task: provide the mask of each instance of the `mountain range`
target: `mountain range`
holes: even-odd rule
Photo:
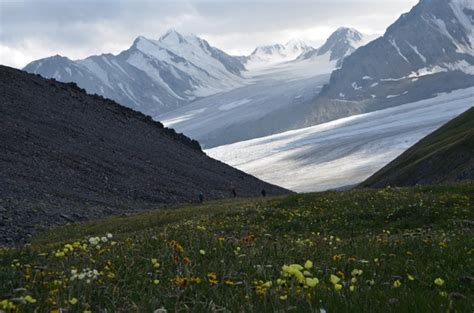
[[[154,117],[181,107],[192,101],[254,83],[242,75],[248,70],[267,68],[280,63],[305,58],[305,53],[319,51],[299,40],[292,40],[284,45],[279,44],[258,47],[248,56],[239,57],[231,56],[212,46],[206,41],[192,34],[182,34],[174,30],[170,30],[156,40],[146,38],[142,36],[137,37],[130,48],[116,55],[106,54],[91,56],[82,60],[71,60],[66,57],[58,55],[34,61],[25,66],[24,71],[65,82],[74,82],[91,94],[98,94]],[[337,48],[346,51],[354,51],[356,39],[341,40]],[[331,38],[342,36],[341,27]],[[339,61],[332,54],[331,61]]]

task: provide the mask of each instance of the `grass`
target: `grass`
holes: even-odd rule
[[[114,217],[83,224],[57,228],[34,239],[31,245],[18,249],[0,249],[0,308],[10,306],[14,312],[107,312],[178,312],[335,312],[473,312],[474,270],[473,207],[474,183],[461,184],[400,189],[362,190],[294,195],[285,197],[229,200],[168,208],[125,217]]]

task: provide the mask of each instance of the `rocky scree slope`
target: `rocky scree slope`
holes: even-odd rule
[[[73,83],[65,84],[0,65],[0,243],[12,244],[50,226],[102,217],[111,214],[119,214],[167,204],[196,201],[200,191],[209,199],[230,197],[232,185],[240,196],[257,196],[264,187],[269,195],[289,193],[289,191],[266,183],[207,156],[201,149],[198,143],[154,121],[149,117],[104,98],[87,94]]]

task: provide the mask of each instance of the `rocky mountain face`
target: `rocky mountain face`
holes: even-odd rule
[[[153,40],[142,37],[138,37],[130,48],[117,55],[107,54],[92,56],[82,60],[73,61],[65,57],[55,56],[31,62],[23,70],[65,82],[75,82],[91,94],[98,94],[116,101],[131,108],[152,116],[175,109],[190,101],[216,93],[234,88],[243,84],[243,80],[240,74],[245,68],[238,58],[233,57],[216,48],[212,47],[204,40],[193,35],[183,35],[175,31],[171,30],[157,40]]]
[[[242,196],[258,196],[263,188],[271,195],[287,193],[284,189],[266,183],[209,157],[202,152],[198,143],[154,121],[149,117],[97,95],[90,95],[73,83],[61,83],[7,67],[0,66],[0,181],[0,243],[11,243],[26,239],[33,234],[50,226],[91,219],[113,214],[120,214],[147,208],[155,208],[167,204],[197,201],[200,191],[208,199],[230,198],[232,187]]]
[[[321,94],[323,101],[334,100],[333,106],[350,106],[354,103],[362,104],[364,108],[369,110],[406,103],[431,97],[438,93],[474,86],[474,2],[467,0],[421,0],[411,11],[403,15],[388,28],[384,36],[358,49],[344,60],[341,68],[333,73],[329,83],[323,90]]]

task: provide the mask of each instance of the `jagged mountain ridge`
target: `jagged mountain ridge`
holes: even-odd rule
[[[117,55],[107,54],[92,56],[82,60],[73,61],[65,57],[55,56],[31,62],[23,70],[65,82],[75,82],[92,94],[99,94],[117,101],[122,104],[152,116],[174,109],[190,101],[222,91],[234,88],[243,84],[243,80],[240,74],[245,69],[238,59],[228,55],[222,51],[209,45],[205,40],[193,35],[183,35],[171,29],[157,40],[153,40],[140,36],[135,40],[130,48]]]

